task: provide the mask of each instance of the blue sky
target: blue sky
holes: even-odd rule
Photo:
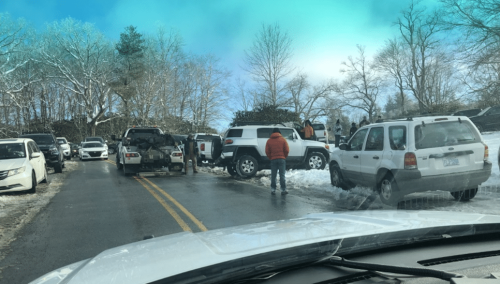
[[[92,22],[111,39],[116,40],[127,25],[135,25],[143,34],[153,34],[159,25],[176,29],[184,39],[186,50],[196,54],[212,53],[221,59],[222,64],[236,76],[241,76],[244,51],[250,47],[262,24],[278,23],[292,37],[294,53],[293,64],[308,75],[310,79],[317,82],[339,76],[342,61],[346,60],[349,55],[356,55],[356,44],[365,45],[367,54],[373,54],[383,45],[384,41],[397,35],[397,28],[392,24],[398,17],[401,10],[406,8],[411,0],[310,0],[306,1],[288,0],[283,1],[269,0],[163,0],[84,0],[0,0],[0,12],[7,12],[14,18],[22,17],[32,23],[39,30],[43,29],[45,23],[56,21],[69,17],[85,22]],[[431,0],[427,3],[436,3]]]

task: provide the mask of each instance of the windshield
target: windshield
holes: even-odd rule
[[[26,153],[25,148],[23,143],[10,143],[8,144],[0,144],[0,160],[11,159],[24,158],[26,157]]]
[[[500,0],[269,0],[165,0],[129,1],[0,0],[0,143],[25,142],[23,150],[0,149],[0,283],[27,283],[57,268],[91,259],[84,267],[75,268],[81,276],[57,281],[93,281],[89,275],[115,274],[116,279],[102,283],[129,283],[119,276],[155,276],[187,267],[202,281],[207,281],[198,265],[206,265],[212,274],[238,274],[243,263],[256,264],[243,270],[266,271],[274,262],[259,265],[257,259],[292,258],[288,253],[309,254],[296,246],[308,241],[321,242],[320,251],[340,235],[369,241],[378,232],[407,243],[426,238],[425,233],[409,237],[398,225],[403,213],[405,224],[424,224],[422,213],[434,227],[445,230],[436,236],[453,239],[477,228],[454,231],[454,224],[442,220],[461,220],[458,215],[485,214],[500,216]],[[328,214],[335,220],[327,236],[312,217],[303,222],[288,221],[311,214]],[[368,246],[347,239],[340,248],[362,253]],[[291,250],[271,257],[263,251],[280,246]],[[260,278],[234,281],[216,279],[212,283],[258,282]],[[449,249],[460,254],[472,251],[466,244],[463,249]],[[246,259],[239,263],[226,260],[234,255]],[[417,248],[407,255],[426,255]],[[141,283],[162,283],[159,279],[147,279]],[[365,233],[359,229],[377,222]],[[213,261],[227,261],[222,269]],[[392,263],[411,264],[388,257]],[[61,278],[73,268],[58,272]],[[432,254],[432,259],[450,258]],[[162,263],[169,257],[173,263]]]

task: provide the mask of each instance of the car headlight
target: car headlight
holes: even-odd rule
[[[24,172],[26,167],[24,166],[19,168],[18,168],[10,170],[9,169],[8,176],[12,176],[23,173]]]
[[[58,154],[58,149],[55,147],[51,147],[49,150],[51,154]]]

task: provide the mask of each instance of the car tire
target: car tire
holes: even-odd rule
[[[475,197],[478,191],[478,188],[472,188],[474,189],[470,189],[462,191],[450,192],[451,195],[458,201],[466,202]]]
[[[219,137],[212,139],[211,152],[212,159],[215,161],[215,160],[219,158],[222,152],[222,141],[220,137]]]
[[[326,159],[324,155],[322,153],[318,152],[312,152],[307,156],[305,166],[306,170],[316,169],[321,170],[319,169],[324,169],[326,165]]]
[[[237,174],[235,165],[228,165],[227,168],[228,173],[232,176],[236,176],[238,173]]]
[[[255,176],[258,170],[258,163],[256,159],[253,156],[249,155],[242,155],[238,160],[236,164],[236,171],[240,177],[247,178],[249,178]]]
[[[388,173],[381,179],[377,186],[377,188],[380,198],[382,202],[383,203],[387,205],[396,205],[399,201],[401,196],[400,195],[399,189],[395,180],[392,174]]]
[[[54,167],[55,174],[56,173],[62,173],[62,169],[63,165],[62,162],[57,163]]]
[[[345,190],[349,190],[350,188],[346,183],[343,178],[341,171],[338,165],[337,164],[330,166],[330,178],[332,186],[341,188],[341,189]]]
[[[48,183],[48,176],[47,167],[45,164],[44,169],[44,179],[40,182],[43,183]]]
[[[32,194],[36,193],[36,189],[37,185],[36,175],[34,171],[32,173],[32,185],[31,190],[30,188],[27,192],[31,194]]]
[[[121,170],[123,166],[120,162],[119,156],[117,154],[116,156],[116,165],[118,170]]]

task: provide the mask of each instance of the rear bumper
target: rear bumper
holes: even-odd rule
[[[442,175],[422,177],[419,170],[405,170],[393,171],[394,176],[399,189],[402,193],[407,194],[415,192],[422,192],[432,190],[450,191],[451,192],[475,188],[487,180],[491,175],[492,163],[488,161],[484,163],[483,169],[479,170]]]

